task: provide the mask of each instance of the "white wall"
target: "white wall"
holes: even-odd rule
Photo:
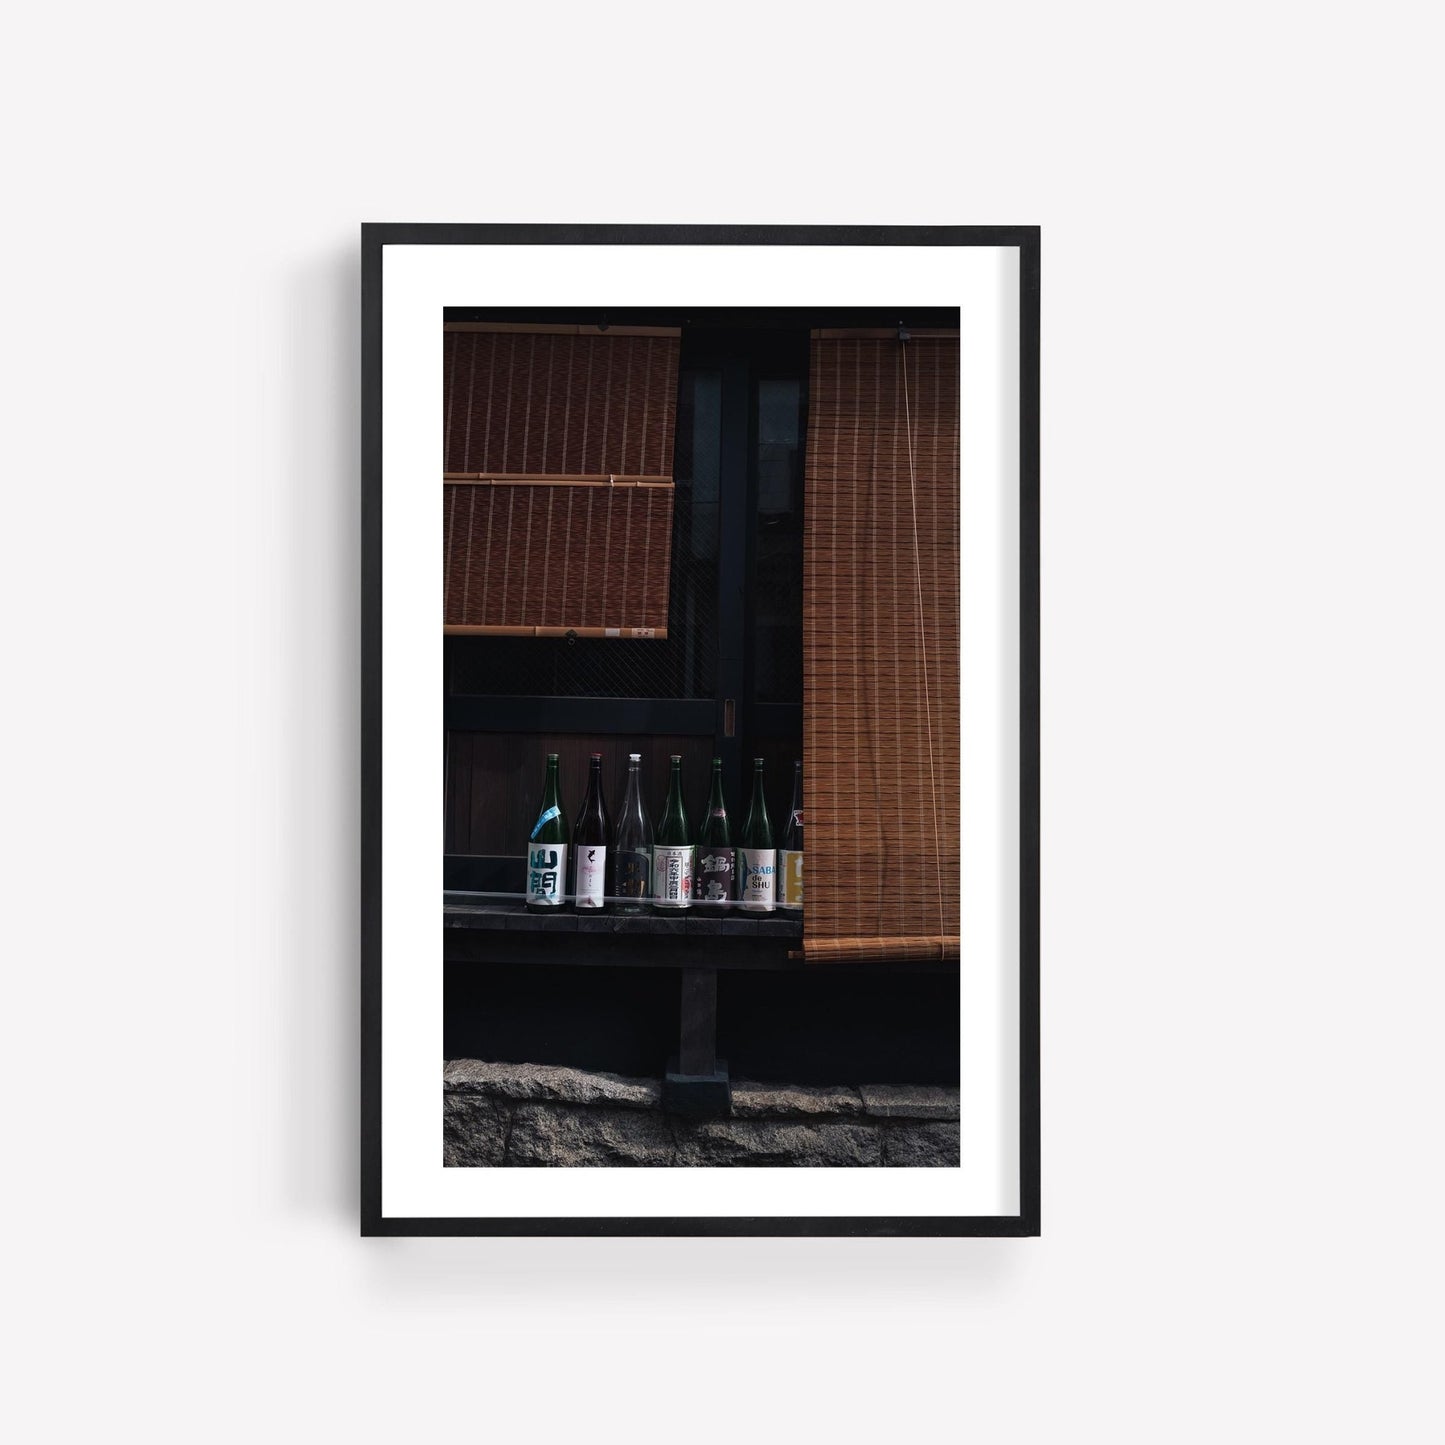
[[[557,7],[261,5],[79,4],[12,15],[7,37],[3,479],[5,1000],[3,1005],[9,1414],[20,1438],[285,1439],[788,1440],[1175,1441],[1439,1438],[1440,1183],[1442,580],[1440,92],[1432,11],[1416,5],[1007,6],[943,7]],[[357,224],[362,220],[1040,222],[1045,228],[1045,1238],[1027,1243],[360,1241],[356,1236]]]

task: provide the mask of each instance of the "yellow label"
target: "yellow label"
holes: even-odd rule
[[[783,907],[799,908],[803,907],[803,861],[804,855],[802,850],[782,850],[779,854],[779,873],[780,879],[779,902]]]

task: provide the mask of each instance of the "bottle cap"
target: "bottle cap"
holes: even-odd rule
[[[675,763],[680,763],[682,759],[682,755],[678,754],[670,755],[670,760]]]
[[[595,752],[590,755],[591,760],[596,761],[602,761],[602,754],[599,752]]]
[[[755,757],[753,761],[755,768],[759,768],[763,766],[765,760],[761,757]]]
[[[629,753],[629,760],[633,762],[640,762],[641,753]]]
[[[546,756],[549,763],[558,761],[559,754],[555,753],[550,753]]]

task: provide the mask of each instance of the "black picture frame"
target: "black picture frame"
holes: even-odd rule
[[[366,223],[362,226],[361,643],[361,764],[360,1223],[362,1236],[934,1236],[1027,1237],[1041,1234],[1040,1091],[1040,229],[1035,226],[776,226]],[[1019,789],[1019,1214],[1010,1216],[565,1218],[389,1217],[382,1213],[382,974],[381,865],[382,853],[382,259],[385,246],[497,245],[641,245],[1017,247],[1019,254]]]

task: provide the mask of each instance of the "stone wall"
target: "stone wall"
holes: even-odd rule
[[[444,1163],[449,1166],[684,1166],[940,1167],[960,1163],[959,1091],[928,1086],[841,1085],[827,1088],[734,1081],[731,1118],[689,1121],[660,1111],[660,1082],[559,1067],[456,1060],[444,1070]]]

